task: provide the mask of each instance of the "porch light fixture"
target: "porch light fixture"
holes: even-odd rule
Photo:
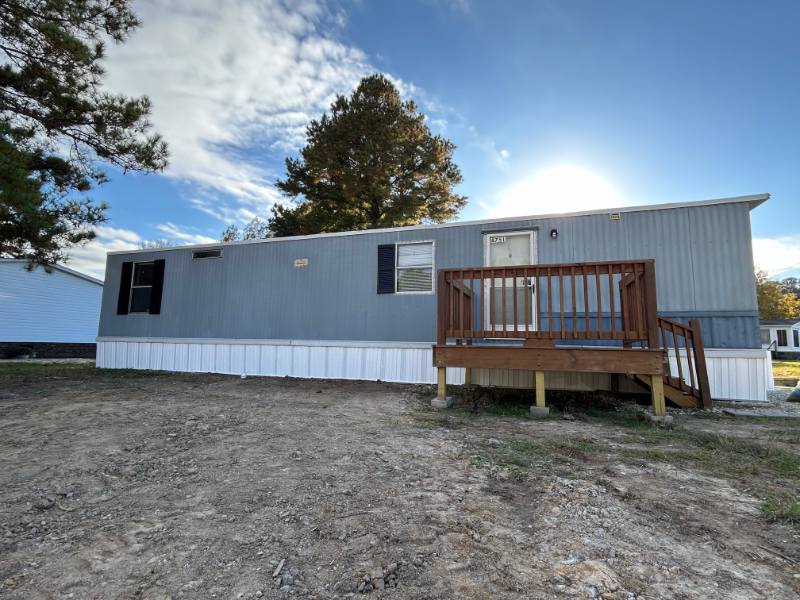
[[[556,239],[558,237],[558,233],[557,229],[551,229],[550,232],[550,236],[552,239]]]

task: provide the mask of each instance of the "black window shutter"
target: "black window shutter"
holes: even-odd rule
[[[395,278],[394,274],[395,266],[395,244],[378,245],[378,277],[377,294],[395,293]]]
[[[154,260],[153,280],[150,301],[149,314],[160,314],[165,267],[165,260]]]
[[[123,262],[122,264],[120,284],[118,300],[117,313],[119,315],[127,315],[129,312],[129,306],[132,277],[133,263],[131,262]]]

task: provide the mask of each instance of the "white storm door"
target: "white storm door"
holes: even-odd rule
[[[493,281],[487,280],[484,286],[485,301],[484,306],[485,328],[500,331],[514,331],[514,300],[516,296],[516,331],[525,331],[526,315],[526,287],[528,296],[527,300],[527,321],[530,331],[536,330],[537,321],[534,308],[536,291],[535,280],[529,277],[526,285],[523,277],[498,278]],[[484,267],[505,267],[537,264],[536,247],[536,231],[516,232],[484,234]],[[505,287],[505,323],[503,319],[503,287]],[[490,301],[494,293],[494,310]]]

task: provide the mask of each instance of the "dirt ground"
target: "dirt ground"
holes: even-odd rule
[[[608,598],[800,598],[800,516],[796,515],[800,473],[800,420],[769,420],[678,413],[674,431],[656,428],[640,419],[634,405],[613,405],[600,396],[582,403],[566,395],[553,395],[562,412],[542,420],[525,419],[526,398],[456,389],[456,408],[439,412],[429,408],[428,388],[393,384],[95,370],[91,365],[56,365],[0,367],[0,597],[29,599],[306,598]]]

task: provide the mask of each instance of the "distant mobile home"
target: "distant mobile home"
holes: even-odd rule
[[[776,356],[797,359],[800,355],[800,319],[781,319],[777,320],[760,320],[760,326],[761,344],[764,349],[774,352]]]
[[[749,212],[770,198],[764,194],[717,200],[443,224],[109,253],[99,329],[97,365],[101,367],[432,383],[446,374],[447,382],[528,388],[541,384],[554,389],[642,390],[641,382],[662,379],[688,398],[706,379],[712,398],[763,400],[772,384],[770,357],[760,342]],[[704,347],[704,365],[691,365],[694,346]],[[515,354],[502,354],[498,347],[515,348]],[[665,359],[671,361],[670,373],[661,371]],[[639,373],[640,380],[616,376]]]
[[[28,271],[28,261],[15,259],[0,259],[0,356],[7,355],[14,349],[22,346],[32,348],[38,356],[53,357],[94,357],[95,353],[103,285],[102,281],[60,265],[52,265],[50,274],[41,267]]]

